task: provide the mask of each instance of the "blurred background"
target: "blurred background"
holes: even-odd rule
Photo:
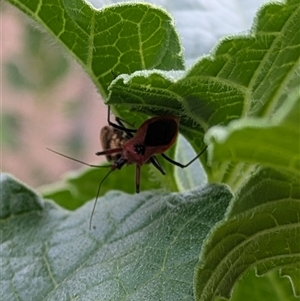
[[[1,151],[1,171],[10,173],[20,180],[36,188],[42,185],[58,181],[63,173],[70,170],[79,168],[80,164],[59,156],[48,151],[46,147],[50,148],[89,163],[98,163],[100,158],[95,156],[95,152],[100,150],[99,133],[102,126],[106,124],[106,108],[94,85],[82,69],[60,44],[19,11],[7,3],[2,2],[0,14],[2,30],[1,35]]]

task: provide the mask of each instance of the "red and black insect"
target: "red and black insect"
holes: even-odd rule
[[[157,159],[156,155],[160,155],[169,162],[181,168],[186,168],[198,158],[206,149],[206,147],[190,161],[186,164],[182,164],[173,160],[164,154],[175,142],[178,135],[179,127],[179,119],[171,115],[153,117],[145,121],[137,130],[126,128],[123,123],[122,119],[116,117],[116,123],[111,122],[110,117],[110,107],[108,107],[108,125],[101,130],[100,139],[102,145],[103,151],[95,153],[98,156],[105,155],[109,161],[114,162],[109,166],[103,166],[91,165],[81,161],[51,150],[56,153],[65,157],[86,165],[93,167],[110,167],[110,170],[104,178],[100,182],[90,220],[90,229],[91,227],[92,217],[94,212],[102,183],[109,175],[113,170],[120,169],[125,165],[136,164],[136,192],[139,193],[140,189],[140,170],[142,165],[146,163],[152,163],[163,175],[167,174]]]

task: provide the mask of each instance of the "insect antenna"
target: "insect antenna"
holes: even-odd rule
[[[92,224],[92,219],[94,214],[98,199],[100,192],[100,191],[102,184],[105,180],[110,174],[110,173],[114,171],[114,169],[111,169],[105,176],[101,181],[99,184],[97,192],[95,201],[93,207],[90,218],[89,223],[89,230],[91,230]]]
[[[85,165],[90,167],[103,168],[107,168],[111,167],[110,165],[102,166],[97,165],[89,164],[80,160],[76,159],[66,155],[53,150],[48,148],[45,148],[48,150],[61,156],[74,161]]]

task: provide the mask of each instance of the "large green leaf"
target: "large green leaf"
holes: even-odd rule
[[[213,300],[218,296],[229,298],[234,284],[246,270],[252,267],[256,267],[256,274],[261,275],[275,269],[284,268],[287,275],[289,269],[300,269],[300,185],[298,177],[293,180],[288,176],[268,169],[260,169],[253,176],[250,181],[241,188],[232,204],[225,220],[221,222],[204,245],[197,271],[195,281],[195,292],[197,300]]]
[[[182,122],[183,127],[192,122],[199,127],[200,125],[205,129],[217,124],[227,124],[232,120],[248,115],[257,116],[270,116],[288,94],[287,87],[297,87],[300,42],[297,38],[299,33],[297,22],[300,12],[300,5],[298,1],[291,0],[284,4],[274,4],[265,6],[260,12],[251,34],[243,36],[233,36],[222,41],[215,50],[211,56],[202,58],[185,73],[179,72],[140,72],[131,76],[123,76],[113,82],[109,102],[115,104],[120,104],[154,112],[165,112],[169,106],[179,115],[186,117]]]
[[[14,0],[9,1],[41,24],[57,38],[78,61],[88,73],[98,88],[104,98],[106,97],[108,85],[116,75],[123,73],[131,73],[137,70],[158,68],[163,70],[178,69],[183,69],[182,50],[171,17],[163,10],[145,3],[127,3],[108,6],[100,10],[96,10],[84,0],[69,1],[65,2],[56,0],[49,1],[24,1]]]
[[[206,0],[199,0],[195,1],[185,0],[173,0],[172,2],[156,0],[147,0],[148,3],[161,6],[166,9],[171,14],[175,21],[176,27],[180,36],[184,51],[184,55],[187,65],[191,65],[202,55],[210,52],[212,47],[217,43],[220,38],[230,34],[234,34],[247,31],[251,26],[254,17],[257,10],[266,0],[239,1],[238,6],[236,0],[218,1],[211,2]],[[126,0],[119,1],[117,0],[88,0],[95,8],[101,8],[106,5],[121,2],[126,2]]]
[[[212,150],[210,153],[213,156],[208,159],[213,162],[214,176],[217,179],[221,174],[224,180],[228,174],[236,172],[235,179],[240,175],[238,167],[243,168],[247,163],[258,164],[275,168],[275,169],[290,172],[293,176],[300,177],[300,96],[299,91],[295,91],[295,93],[291,93],[290,97],[286,100],[278,111],[268,119],[246,118],[235,121],[226,127],[215,126],[207,134],[206,138]],[[241,184],[240,181],[232,184],[231,179],[227,179],[231,187],[237,187]],[[237,163],[235,170],[230,170],[229,166],[233,162]],[[245,177],[239,180],[248,180]]]
[[[93,222],[94,228],[90,231],[88,227],[92,204],[91,202],[72,213],[59,208],[51,202],[45,202],[32,191],[12,178],[2,174],[1,189],[1,251],[2,255],[1,294],[7,300],[68,300],[72,299],[81,300],[168,300],[172,301],[193,300],[193,270],[197,262],[202,242],[215,223],[222,219],[232,195],[225,186],[214,184],[183,194],[168,194],[160,192],[144,193],[132,196],[122,193],[112,192],[99,200]]]

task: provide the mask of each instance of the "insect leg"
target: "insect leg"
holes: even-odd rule
[[[136,168],[136,193],[139,193],[140,191],[140,167],[137,163]]]
[[[116,117],[116,119],[115,117],[116,121],[119,125],[124,127],[125,130],[126,128],[126,130],[123,131],[125,131],[127,136],[129,137],[127,138],[132,138],[134,137],[133,133],[129,132],[128,132],[126,127],[124,126],[123,122],[127,122],[126,121],[121,119],[122,118]]]
[[[202,155],[207,148],[207,146],[205,146],[205,148],[195,157],[189,162],[186,164],[178,163],[180,162],[175,161],[164,154],[161,154],[163,158],[167,160],[169,162],[175,165],[180,167],[181,168],[185,168],[189,166],[191,164]]]
[[[128,134],[129,133],[134,133],[137,131],[133,129],[129,129],[125,127],[122,123],[119,118],[116,118],[116,121],[120,124],[117,124],[113,123],[110,119],[110,106],[108,106],[108,112],[107,121],[110,126],[112,126],[112,127],[125,132]]]
[[[150,162],[163,174],[161,175],[165,175],[166,173],[164,169],[161,165],[158,160],[155,156],[153,156],[150,158]]]
[[[133,127],[134,127],[132,124],[123,119],[119,117],[115,117],[116,122],[120,125],[127,129],[123,123],[124,122]]]

